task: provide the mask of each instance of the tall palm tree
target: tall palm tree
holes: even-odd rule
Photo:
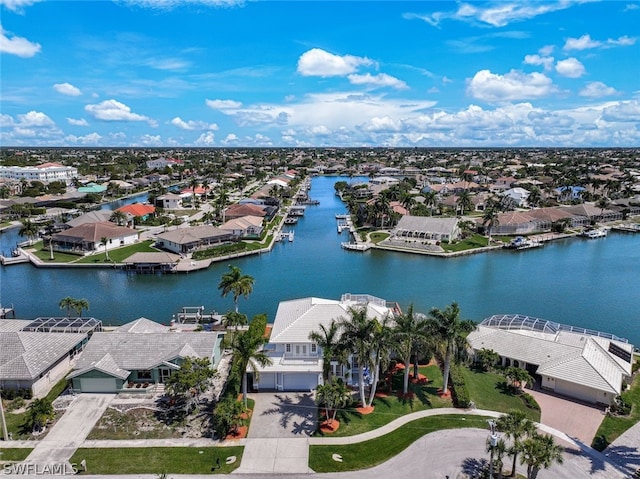
[[[493,229],[499,224],[498,213],[498,209],[493,207],[489,207],[484,210],[484,213],[482,219],[482,223],[486,230],[488,238],[488,243],[490,246],[492,240],[491,235]]]
[[[253,286],[255,279],[249,275],[243,275],[239,267],[231,265],[229,267],[230,271],[222,275],[218,288],[224,298],[227,294],[232,293],[235,306],[235,312],[238,313],[238,299],[241,294],[246,299],[253,290]]]
[[[89,303],[87,299],[83,298],[81,299],[77,299],[73,300],[73,308],[77,313],[79,317],[82,316],[83,309],[84,310],[89,310]]]
[[[527,417],[523,411],[513,409],[499,418],[496,423],[498,430],[502,431],[512,442],[509,455],[513,456],[513,462],[511,472],[511,477],[515,477],[515,471],[518,455],[522,449],[522,442],[524,438],[534,433],[536,429],[534,423]]]
[[[444,351],[443,391],[445,395],[448,391],[448,383],[451,359],[455,352],[458,338],[467,334],[474,329],[475,323],[469,320],[462,320],[460,317],[460,309],[458,303],[454,302],[443,310],[434,307],[430,311],[429,327],[430,331],[440,343]]]
[[[536,479],[538,473],[540,469],[549,469],[554,463],[563,464],[563,459],[562,454],[563,450],[561,446],[555,444],[554,438],[550,435],[541,435],[537,433],[533,433],[532,435],[523,441],[522,448],[521,464],[527,464],[527,479]]]
[[[372,360],[373,344],[377,320],[368,317],[366,305],[365,307],[352,307],[348,309],[349,318],[341,318],[339,323],[342,331],[341,341],[344,346],[352,355],[358,364],[359,392],[359,398],[364,408],[368,406],[365,394],[365,370],[371,371],[373,368]]]
[[[33,238],[37,237],[39,229],[37,225],[27,218],[27,219],[23,220],[19,231],[18,232],[19,236],[24,237],[31,241]]]
[[[376,391],[379,380],[380,371],[387,368],[391,352],[392,344],[392,329],[390,326],[390,318],[387,314],[381,321],[374,319],[374,326],[372,340],[371,362],[372,366],[370,370],[371,378],[371,384],[369,394],[369,399],[365,407],[371,407],[375,398]]]
[[[121,226],[125,224],[127,219],[126,214],[122,211],[118,210],[114,210],[109,219],[109,221]]]
[[[460,216],[464,216],[465,211],[473,210],[474,206],[469,191],[465,190],[459,194],[457,201],[457,205],[460,209]]]
[[[435,207],[438,205],[438,201],[437,194],[435,191],[431,191],[424,193],[425,201],[424,205],[430,209],[430,216],[433,216],[433,212]]]
[[[105,253],[105,260],[108,261],[110,260],[107,247],[109,242],[109,239],[106,237],[101,237],[99,245],[104,247]]]
[[[423,315],[419,314],[414,314],[413,306],[411,303],[406,312],[394,318],[395,324],[393,330],[394,344],[394,348],[399,357],[404,362],[403,395],[408,393],[410,363],[412,355],[415,353],[416,347],[422,340],[426,338],[428,333],[427,324]]]
[[[324,324],[319,324],[319,331],[312,331],[309,335],[309,340],[315,343],[322,350],[323,358],[323,381],[327,383],[331,382],[331,361],[336,360],[343,365],[346,361],[345,352],[339,341],[340,328],[338,323],[333,319],[327,328]]]
[[[67,317],[71,316],[70,315],[71,310],[74,309],[74,305],[76,300],[73,298],[68,296],[60,300],[59,305],[60,309],[64,309],[67,313]]]
[[[242,390],[244,406],[247,407],[247,369],[249,368],[253,373],[256,380],[258,379],[258,366],[264,367],[268,365],[272,364],[272,360],[265,354],[262,348],[267,341],[263,334],[267,321],[266,315],[258,315],[252,319],[251,327],[246,331],[238,332],[233,334],[229,347],[232,351],[234,356],[234,362],[237,362],[239,374],[242,374]]]

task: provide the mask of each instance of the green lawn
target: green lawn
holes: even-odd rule
[[[120,263],[125,259],[137,252],[158,252],[158,250],[152,247],[154,240],[147,240],[119,248],[109,249],[108,253],[111,263]],[[87,255],[76,262],[80,264],[86,264],[105,263],[106,257],[105,253]]]
[[[402,371],[394,375],[392,383],[392,392],[386,397],[379,397],[374,400],[374,412],[364,415],[357,412],[355,408],[348,408],[338,412],[336,418],[340,423],[340,428],[330,436],[350,436],[376,429],[400,417],[410,413],[422,410],[443,407],[452,407],[451,399],[442,399],[437,394],[437,390],[443,386],[442,374],[438,366],[434,365],[420,367],[420,373],[426,376],[430,381],[425,385],[416,385],[410,384],[410,391],[414,392],[414,397],[410,399],[403,399],[398,396],[398,391],[402,393]],[[379,388],[378,392],[387,392]],[[319,431],[317,435],[323,435]]]
[[[369,235],[370,240],[374,243],[377,244],[382,241],[388,238],[390,235],[389,233],[375,232]]]
[[[483,247],[486,247],[488,244],[488,238],[481,235],[476,234],[468,238],[453,244],[450,244],[443,242],[439,245],[447,252],[456,252]]]
[[[479,416],[457,415],[444,415],[418,419],[407,424],[384,436],[363,442],[345,445],[310,446],[309,455],[309,467],[317,472],[339,472],[369,468],[382,463],[397,455],[421,437],[437,430],[470,427],[487,429],[487,418]],[[343,462],[337,462],[332,459],[332,454],[338,454],[342,456]]]
[[[616,417],[612,416],[606,416],[602,422],[598,430],[592,443],[592,447],[597,450],[602,451],[612,442],[633,425],[640,422],[640,374],[637,374],[632,384],[631,389],[623,393],[622,396],[628,403],[632,405],[632,409],[629,416]]]
[[[88,474],[191,474],[230,473],[240,465],[243,450],[243,446],[234,446],[230,447],[194,447],[122,448],[112,448],[78,449],[71,459],[71,463],[79,464],[82,460],[86,460]],[[230,456],[236,456],[235,464],[227,465],[225,459]],[[218,460],[221,466],[215,469]]]
[[[528,408],[520,397],[514,394],[507,388],[504,376],[498,374],[493,372],[481,372],[464,367],[463,366],[462,370],[469,393],[477,408],[503,412],[507,412],[512,409],[522,410],[532,420],[539,422],[540,418],[540,412],[534,409]]]
[[[6,461],[21,461],[25,459],[30,454],[33,449],[31,448],[7,448],[0,448],[0,466]]]

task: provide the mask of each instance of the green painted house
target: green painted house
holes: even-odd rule
[[[182,362],[186,357],[209,358],[215,368],[221,357],[221,349],[222,333],[214,332],[173,331],[168,327],[144,318],[140,318],[111,332],[94,333],[69,377],[75,392],[145,392],[164,382],[175,371],[179,369]]]

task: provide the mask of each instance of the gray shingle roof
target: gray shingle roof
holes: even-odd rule
[[[117,332],[144,333],[150,333],[167,332],[169,329],[169,327],[143,317],[142,317],[121,326],[116,329]]]
[[[29,380],[34,379],[43,373],[72,350],[88,336],[82,333],[61,333],[21,332],[0,332],[0,379],[16,379]]]
[[[458,218],[443,218],[425,217],[404,215],[399,221],[395,229],[395,230],[418,231],[428,233],[447,234],[451,236],[458,223]]]

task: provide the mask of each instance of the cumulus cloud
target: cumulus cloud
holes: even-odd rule
[[[47,127],[55,125],[55,123],[52,119],[42,112],[30,111],[29,113],[17,115],[18,120],[20,126],[29,127]]]
[[[1,5],[14,12],[21,13],[25,7],[30,6],[36,3],[41,0],[0,0],[0,5]]]
[[[578,78],[584,75],[586,72],[584,65],[574,57],[559,61],[556,63],[555,70],[562,76],[570,78]]]
[[[161,136],[159,135],[153,135],[145,134],[140,137],[139,142],[141,145],[148,146],[161,146],[163,145]]]
[[[347,76],[351,84],[368,86],[376,88],[379,87],[390,87],[401,90],[409,88],[405,82],[394,77],[383,73],[375,75],[368,73],[365,74],[351,74]]]
[[[194,143],[197,146],[213,146],[215,143],[215,135],[212,131],[208,131],[203,133],[198,137]]]
[[[308,129],[307,130],[308,134],[312,136],[328,136],[332,134],[332,132],[329,128],[324,125],[315,125]]]
[[[373,61],[365,57],[360,57],[349,55],[339,56],[318,48],[314,48],[302,54],[298,61],[297,72],[304,76],[318,76],[322,77],[343,76],[356,72],[360,66],[369,66],[374,65]]]
[[[45,113],[32,110],[24,114],[18,114],[14,119],[12,116],[5,114],[0,115],[0,126],[2,126],[2,130],[0,130],[0,143],[4,144],[27,145],[49,145],[60,144],[60,136],[62,133],[53,120]]]
[[[236,134],[230,133],[223,139],[221,143],[228,146],[231,145],[238,145],[240,141],[240,140]]]
[[[605,107],[602,112],[602,119],[609,122],[640,122],[640,102],[634,100],[632,101],[624,101]]]
[[[608,86],[601,82],[597,81],[587,83],[583,89],[579,93],[580,97],[581,96],[592,98],[600,98],[606,96],[610,96],[614,95],[618,93],[616,89]]]
[[[220,100],[222,99],[211,100],[207,99],[205,103],[209,107],[218,110],[235,109],[242,107],[242,103],[237,101],[231,100]]]
[[[467,82],[467,94],[472,97],[489,102],[495,102],[542,98],[557,90],[556,89],[551,79],[543,74],[534,72],[529,74],[514,70],[504,75],[495,74],[488,70],[481,70],[475,74],[473,78]]]
[[[67,118],[67,122],[71,125],[76,126],[88,126],[88,122],[84,119],[79,119]]]
[[[567,51],[576,50],[584,50],[604,47],[603,48],[619,46],[630,46],[635,44],[636,40],[635,38],[627,36],[622,36],[616,39],[609,38],[604,42],[592,39],[588,33],[578,38],[568,38],[563,46],[563,50]]]
[[[531,65],[543,66],[544,70],[548,71],[552,69],[554,61],[554,58],[549,56],[543,56],[536,54],[532,55],[526,55],[523,63]]]
[[[83,136],[69,135],[65,136],[65,141],[72,144],[93,145],[99,145],[103,137],[96,132],[94,132]]]
[[[8,32],[0,25],[0,53],[5,53],[18,56],[24,58],[29,58],[39,53],[41,49],[41,45],[37,43],[34,43],[24,38],[16,36],[8,36]]]
[[[114,99],[110,99],[97,104],[90,104],[85,106],[85,110],[95,118],[104,121],[131,121],[135,122],[142,121],[153,122],[151,119],[143,115],[132,112],[130,107]]]
[[[53,88],[59,93],[68,96],[77,96],[81,95],[81,90],[73,85],[69,83],[65,82],[66,83],[54,84]]]
[[[188,130],[218,130],[218,125],[214,123],[209,123],[201,121],[196,121],[192,120],[186,121],[182,120],[180,117],[176,117],[171,120],[171,124],[181,129]]]

